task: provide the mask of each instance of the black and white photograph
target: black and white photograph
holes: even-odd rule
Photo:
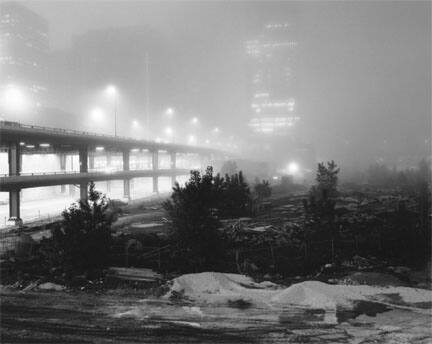
[[[58,344],[213,343],[237,344],[304,343],[329,344],[432,344],[432,0],[0,0],[0,343]]]

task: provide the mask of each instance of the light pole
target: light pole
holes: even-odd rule
[[[109,85],[108,87],[107,85],[106,91],[109,96],[113,98],[114,104],[114,136],[117,136],[117,90],[115,86],[111,85]]]

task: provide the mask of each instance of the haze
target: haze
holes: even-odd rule
[[[352,165],[377,161],[409,167],[415,161],[431,155],[431,3],[427,1],[282,2],[218,1],[213,2],[163,1],[24,1],[19,2],[48,20],[51,56],[49,60],[50,88],[56,90],[55,107],[82,116],[90,109],[89,96],[108,83],[115,83],[123,95],[124,103],[119,105],[120,122],[138,120],[144,122],[146,82],[145,52],[149,55],[151,78],[149,82],[149,114],[152,123],[159,123],[165,108],[172,107],[183,117],[183,124],[188,118],[196,116],[205,131],[217,127],[241,147],[248,136],[251,100],[248,57],[245,51],[245,42],[259,36],[264,25],[292,19],[295,23],[295,35],[298,45],[295,69],[299,122],[294,135],[313,145],[317,160],[334,159],[343,164]],[[97,61],[98,68],[91,60],[93,52],[76,51],[87,46],[76,46],[82,37],[96,31],[105,32],[108,41],[120,31],[130,30],[131,40],[118,47],[103,43],[92,46],[99,56],[106,56],[106,60]],[[148,31],[149,44],[145,51],[139,47],[134,50],[135,32]],[[128,129],[124,126],[119,129],[126,135]]]

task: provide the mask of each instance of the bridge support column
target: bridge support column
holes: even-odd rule
[[[21,189],[16,189],[18,190],[13,190],[9,192],[9,215],[10,219],[14,218],[16,222],[17,222],[21,221],[20,214],[20,195]]]
[[[171,168],[173,171],[171,178],[171,183],[172,187],[174,187],[176,182],[176,177],[175,173],[176,165],[176,152],[171,152],[170,155],[170,162]]]
[[[130,154],[129,150],[125,150],[124,152],[123,150],[123,171],[129,171],[130,169]],[[124,197],[130,200],[130,180],[131,179],[127,178],[123,180],[124,192]]]
[[[21,170],[21,161],[22,163],[21,157],[20,146],[18,142],[9,143],[8,152],[9,176],[16,176],[20,174]],[[20,212],[20,197],[21,189],[15,189],[10,191],[9,192],[9,215],[10,219],[14,219],[17,225],[21,223]]]
[[[66,169],[66,161],[67,157],[66,154],[60,153],[60,158],[59,156],[60,162],[60,169],[63,173]],[[66,193],[66,186],[67,185],[63,184],[61,186],[61,192],[62,194]]]
[[[152,160],[153,178],[153,193],[157,193],[159,192],[158,187],[158,170],[159,166],[158,157],[158,151],[156,150],[152,152]]]
[[[108,169],[111,165],[111,156],[110,152],[107,152],[106,159],[106,166]],[[106,185],[107,193],[111,192],[111,182],[109,179],[106,183]]]
[[[80,173],[87,173],[88,171],[88,148],[86,147],[81,147],[79,150],[79,157]],[[80,200],[83,201],[87,201],[88,197],[88,192],[87,188],[88,188],[87,182],[82,182],[84,183],[80,183]]]
[[[94,170],[94,163],[95,157],[93,153],[92,153],[88,155],[88,160],[89,166],[87,167],[91,170],[90,171]]]
[[[9,175],[11,176],[15,175],[19,175],[21,170],[21,161],[22,163],[21,156],[20,147],[19,143],[11,143],[8,148],[8,155],[9,171]]]

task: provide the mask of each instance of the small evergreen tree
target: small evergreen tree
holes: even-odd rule
[[[108,214],[109,200],[99,192],[95,190],[95,186],[92,181],[89,186],[88,201],[81,200],[78,204],[74,203],[66,210],[62,212],[63,219],[60,226],[53,230],[53,234],[52,238],[45,240],[41,246],[41,253],[45,262],[51,267],[64,272],[70,276],[74,274],[89,273],[99,271],[108,264],[111,245],[111,233],[112,215]]]
[[[258,179],[257,182],[254,187],[254,190],[256,194],[259,201],[261,201],[266,198],[270,197],[272,192],[269,181],[267,180],[263,180],[260,183]]]
[[[201,176],[200,171],[191,171],[191,175],[189,181],[182,187],[176,183],[170,200],[166,201],[163,205],[169,216],[172,221],[173,228],[172,237],[172,242],[176,249],[175,254],[179,269],[186,271],[202,271],[216,266],[221,250],[219,237],[216,229],[218,228],[220,224],[215,212],[217,201],[220,197],[220,192],[222,181],[218,176],[217,181],[217,186],[215,189],[214,182],[213,171],[212,167],[208,167],[204,175]]]
[[[234,160],[228,160],[223,164],[221,168],[220,173],[223,176],[228,175],[230,176],[236,174],[238,169],[237,164]]]

